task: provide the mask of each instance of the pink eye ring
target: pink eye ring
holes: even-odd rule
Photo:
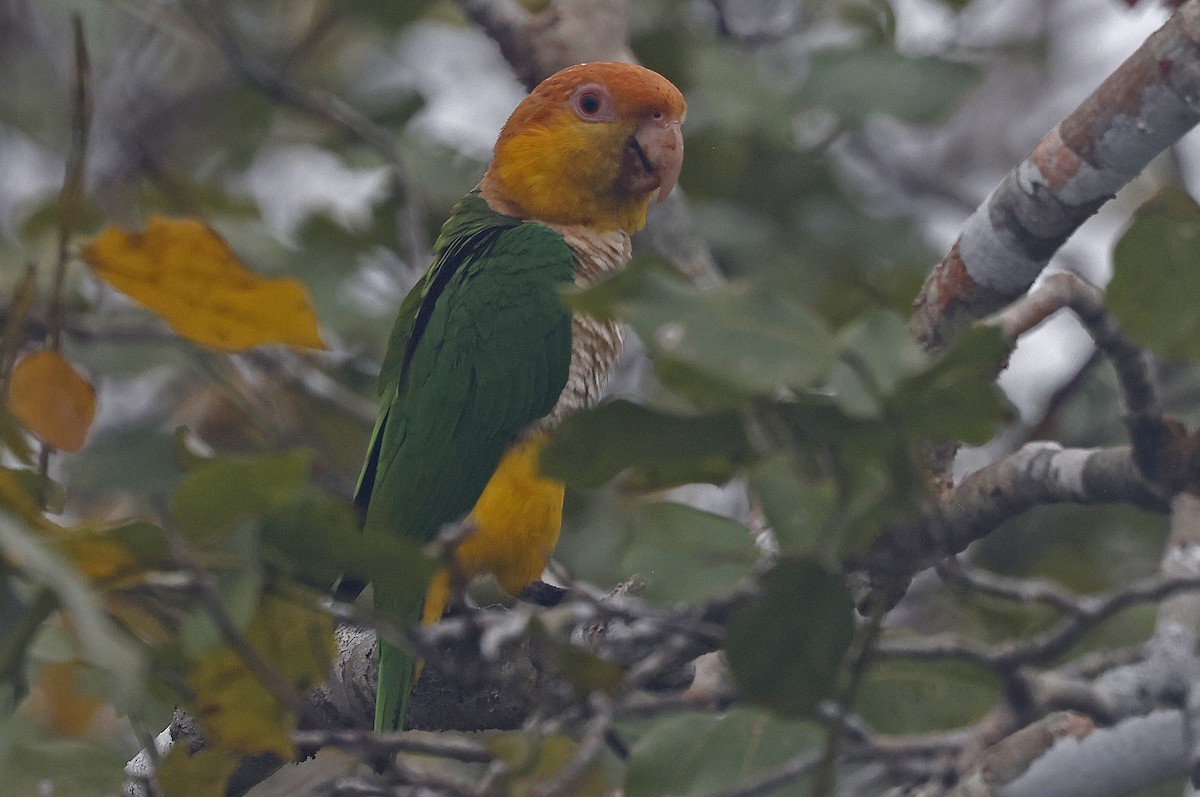
[[[597,83],[588,83],[577,88],[571,97],[570,104],[575,114],[583,121],[610,121],[614,118],[612,97],[607,87]]]

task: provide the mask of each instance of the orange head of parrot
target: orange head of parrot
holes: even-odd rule
[[[669,80],[644,67],[623,63],[591,63],[567,67],[545,80],[517,107],[505,125],[495,145],[493,160],[481,184],[483,195],[494,209],[512,216],[549,223],[588,226],[601,231],[620,228],[631,234],[643,226],[651,198],[665,199],[678,179],[683,157],[682,124],[687,108],[680,91]]]

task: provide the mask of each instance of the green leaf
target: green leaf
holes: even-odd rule
[[[879,417],[881,409],[879,402],[881,395],[890,395],[902,379],[920,372],[929,366],[930,359],[920,348],[901,317],[895,313],[883,310],[869,310],[857,318],[837,335],[843,351],[830,374],[830,387],[840,408],[853,417]]]
[[[1107,289],[1106,304],[1126,333],[1137,343],[1171,360],[1192,360],[1200,357],[1200,314],[1197,310],[1196,297],[1200,295],[1200,205],[1182,189],[1166,188],[1136,211],[1133,222],[1117,244],[1114,253],[1114,275]]]
[[[504,777],[506,788],[502,792],[518,797],[532,797],[539,793],[539,785],[553,777],[570,762],[578,748],[577,743],[566,735],[542,735],[526,731],[513,731],[490,735],[487,740],[487,748],[492,755],[505,764]],[[602,758],[589,767],[579,778],[569,793],[574,797],[598,797],[612,792],[612,779]]]
[[[813,723],[781,720],[759,709],[736,708],[722,714],[682,715],[658,721],[644,732],[632,748],[624,783],[626,797],[659,797],[663,795],[696,795],[728,790],[752,780],[820,743],[823,734]],[[800,781],[769,793],[775,797],[800,797],[809,793],[808,780]]]
[[[112,677],[117,700],[132,700],[139,694],[144,666],[141,656],[107,616],[97,598],[72,567],[55,551],[6,512],[0,511],[0,550],[8,560],[18,563],[30,580],[48,587],[55,592],[62,607],[71,613],[73,620],[72,626],[90,661],[106,671]]]
[[[899,385],[890,403],[889,418],[902,424],[913,440],[956,440],[981,445],[991,437],[999,423],[1010,415],[1010,406],[995,383],[995,376],[1009,348],[998,328],[977,326],[963,333],[952,348],[929,369],[905,380]]]
[[[66,480],[72,487],[72,501],[78,501],[81,496],[132,496],[145,502],[146,506],[166,495],[178,481],[179,471],[174,458],[171,437],[155,429],[131,428],[98,432],[83,450],[65,461]]]
[[[50,794],[56,797],[94,797],[105,794],[120,794],[124,778],[124,766],[128,756],[119,750],[91,742],[42,738],[28,719],[18,713],[0,720],[0,772],[4,772],[0,793],[17,797]]]
[[[807,388],[823,380],[833,359],[832,338],[822,325],[785,293],[749,283],[737,283],[704,290],[691,286],[662,258],[647,256],[636,258],[622,273],[593,287],[568,291],[567,302],[573,309],[601,318],[619,318],[631,324],[654,356],[656,367],[666,382],[679,386],[685,373],[695,373],[707,381],[740,395],[774,395],[782,388]],[[705,390],[690,395],[697,401],[706,400]]]
[[[318,590],[328,590],[339,577],[348,574],[404,594],[423,595],[430,579],[439,566],[418,544],[398,534],[366,534],[359,531],[357,518],[351,507],[314,493],[301,496],[295,501],[270,512],[263,520],[261,541],[270,564]]]
[[[163,567],[172,561],[169,544],[162,528],[148,521],[134,520],[106,530],[106,534],[135,556],[146,567]]]
[[[907,733],[942,730],[966,726],[976,721],[995,705],[1000,693],[995,678],[984,669],[962,662],[924,662],[900,660],[888,660],[870,667],[860,687],[856,707],[875,728],[884,733]]]
[[[206,553],[213,562],[207,569],[216,577],[216,592],[226,612],[237,628],[244,628],[259,610],[264,581],[257,531],[248,524],[242,524],[218,542],[217,546]],[[184,621],[179,633],[187,652],[192,658],[205,653],[225,641],[209,612],[203,605],[196,605]]]
[[[864,420],[850,417],[830,401],[810,400],[777,405],[776,409],[789,427],[799,447],[821,453],[822,468],[812,482],[814,493],[808,498],[817,512],[832,490],[834,504],[823,524],[822,534],[826,536],[838,558],[859,551],[871,542],[887,523],[899,522],[916,509],[916,497],[923,495],[924,485],[915,454],[916,440],[906,437],[904,426],[879,420]]]
[[[740,466],[752,459],[753,454],[743,432],[741,420],[735,413],[719,413],[694,417],[680,417],[622,400],[616,400],[569,416],[555,432],[541,456],[541,466],[547,474],[578,487],[597,487],[628,468],[634,469],[628,484],[635,489],[652,489],[697,482],[719,483],[728,480]]]
[[[925,439],[960,440],[979,444],[990,438],[999,422],[1007,416],[1010,408],[993,380],[1010,348],[997,328],[978,327],[967,330],[943,356],[933,360],[920,349],[903,320],[894,313],[878,310],[865,313],[838,335],[843,348],[828,385],[839,408],[853,418],[881,418],[913,442]]]
[[[313,493],[272,511],[262,520],[261,541],[271,564],[316,589],[327,589],[336,582],[356,559],[355,552],[366,537],[360,530],[356,519],[349,507]]]
[[[697,600],[722,594],[747,575],[759,558],[759,553],[746,527],[732,520],[677,503],[658,502],[636,506],[630,519],[630,542],[622,563],[624,573],[641,575],[646,581],[645,597],[650,600],[665,602]]]
[[[8,412],[7,407],[2,407],[0,411],[0,443],[22,464],[33,465],[33,454],[29,444],[29,440],[21,424]]]
[[[813,553],[824,529],[836,507],[837,493],[835,485],[829,480],[811,482],[799,480],[791,464],[786,458],[778,457],[760,463],[748,473],[750,486],[759,500],[763,512],[782,553]]]
[[[685,53],[691,85],[685,87],[689,109],[689,148],[692,131],[709,131],[715,128],[735,131],[738,138],[746,139],[748,132],[761,132],[778,141],[792,144],[793,138],[790,121],[795,105],[794,99],[780,83],[763,79],[760,60],[744,48],[725,43],[701,44],[694,43]],[[737,168],[739,159],[734,158],[732,164],[717,162],[718,168]]]
[[[878,47],[871,49],[841,49],[819,52],[812,57],[810,77],[801,90],[800,101],[807,105],[824,107],[854,122],[860,122],[873,113],[887,114],[909,122],[932,122],[948,113],[968,90],[979,82],[980,70],[972,66],[931,57],[913,58],[900,54],[890,47]]]
[[[288,503],[307,483],[307,475],[312,456],[308,451],[292,451],[283,454],[244,459],[218,458],[199,464],[185,476],[170,499],[169,508],[172,516],[184,532],[194,541],[211,541],[224,535],[241,521],[260,516],[268,510]]]
[[[840,531],[837,553],[839,558],[864,551],[887,524],[901,521],[903,517],[914,511],[923,489],[919,474],[911,463],[890,467],[880,462],[869,459],[858,463],[847,472],[841,486],[840,504],[838,508],[838,519]]]
[[[20,487],[29,498],[44,505],[45,511],[52,514],[61,514],[65,506],[66,493],[62,484],[48,477],[44,477],[38,471],[31,469],[17,469],[0,466],[0,471],[10,477],[16,485]]]
[[[732,618],[725,640],[725,647],[731,671],[743,697],[786,716],[802,716],[811,713],[820,701],[830,696],[834,690],[840,666],[854,634],[853,607],[847,590],[840,577],[811,560],[784,557],[762,578],[762,594]]]

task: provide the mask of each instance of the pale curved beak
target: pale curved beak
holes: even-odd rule
[[[641,152],[659,181],[657,199],[660,203],[665,200],[677,183],[682,166],[684,147],[680,120],[667,118],[663,120],[647,120],[636,132],[634,137]]]

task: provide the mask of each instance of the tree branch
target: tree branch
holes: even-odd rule
[[[1007,458],[972,473],[957,486],[942,493],[934,505],[915,522],[886,529],[867,551],[848,560],[849,567],[864,574],[869,584],[906,583],[916,573],[935,564],[939,559],[964,551],[969,544],[987,535],[999,524],[1035,506],[1064,503],[1079,504],[1123,503],[1151,511],[1165,511],[1166,503],[1140,473],[1129,446],[1100,449],[1065,449],[1053,442],[1036,442],[1027,444]]]
[[[947,797],[989,797],[1023,774],[1059,740],[1068,738],[1078,740],[1087,737],[1094,729],[1092,722],[1081,715],[1070,712],[1061,712],[1046,717],[1008,736],[983,752],[976,765]]]
[[[931,660],[935,659],[960,658],[994,670],[1012,670],[1019,666],[1044,663],[1066,652],[1089,630],[1108,617],[1137,604],[1159,602],[1176,595],[1200,590],[1200,575],[1177,577],[1160,574],[1104,595],[1092,596],[1072,596],[1065,590],[1056,590],[1055,601],[1069,608],[1067,617],[1048,630],[1030,637],[990,647],[972,640],[947,638],[910,642],[882,642],[875,650],[876,655]],[[998,587],[1004,580],[991,575],[993,594],[1004,592]],[[1113,716],[1125,716],[1137,710],[1116,711]],[[1010,597],[1018,598],[1022,593],[1014,589]]]
[[[208,33],[235,73],[271,98],[329,122],[348,132],[377,154],[389,168],[392,191],[400,208],[397,235],[405,237],[410,268],[423,268],[429,255],[429,245],[424,235],[423,212],[417,193],[412,189],[407,169],[391,135],[365,115],[331,92],[305,86],[253,56],[242,46],[223,8],[216,8],[210,0],[182,0],[195,24]]]
[[[1105,308],[1103,292],[1073,273],[1064,272],[1050,275],[1029,293],[994,316],[991,321],[999,326],[1011,342],[1062,308],[1071,308],[1100,350],[1108,357],[1116,372],[1127,412],[1138,415],[1161,416],[1162,409],[1148,354],[1125,336]]]
[[[942,347],[971,319],[984,317],[1024,293],[1056,252],[1078,227],[1157,155],[1178,140],[1200,120],[1200,6],[1200,0],[1189,0],[1081,105],[1041,140],[1030,154],[1012,170],[965,224],[955,245],[927,279],[915,303],[910,327],[927,347]]]

